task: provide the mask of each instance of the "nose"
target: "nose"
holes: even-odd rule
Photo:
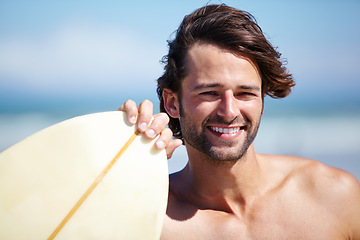
[[[240,113],[240,109],[237,103],[237,100],[234,95],[232,91],[226,91],[223,96],[222,95],[221,101],[218,107],[218,115],[224,119],[225,121],[230,122],[234,120]]]

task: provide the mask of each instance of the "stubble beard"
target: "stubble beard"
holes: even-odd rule
[[[256,136],[260,125],[260,120],[261,116],[259,116],[258,121],[253,123],[246,117],[244,117],[245,127],[244,132],[246,135],[243,144],[239,145],[238,146],[238,142],[223,141],[221,147],[231,149],[236,143],[238,149],[233,153],[228,153],[228,151],[219,151],[205,134],[206,126],[210,121],[213,125],[214,123],[225,124],[230,124],[240,120],[235,119],[231,122],[227,123],[221,118],[217,116],[212,119],[209,117],[205,119],[201,126],[200,133],[198,127],[193,124],[191,120],[188,116],[183,110],[180,103],[180,123],[182,135],[186,143],[195,149],[201,152],[205,155],[207,159],[217,164],[224,163],[232,163],[237,161],[243,158]]]

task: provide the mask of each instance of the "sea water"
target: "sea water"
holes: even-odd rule
[[[262,153],[294,155],[314,159],[329,165],[346,170],[351,173],[360,180],[360,114],[338,115],[321,115],[317,114],[309,115],[291,115],[281,114],[279,115],[272,115],[263,117],[257,137],[254,142],[255,150]],[[75,116],[76,113],[62,112],[20,112],[18,113],[0,113],[0,151],[4,150],[17,142],[46,127]],[[187,164],[187,155],[183,146],[175,151],[173,158],[169,160],[169,172],[175,172],[182,169]]]

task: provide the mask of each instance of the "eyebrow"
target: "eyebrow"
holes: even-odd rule
[[[213,83],[215,84],[200,84],[196,86],[195,86],[194,90],[197,90],[210,88],[223,87],[223,85],[218,83]],[[237,89],[251,90],[260,91],[260,88],[258,86],[246,85],[240,85],[235,88]]]
[[[260,91],[260,87],[256,86],[246,85],[242,85],[236,88],[238,88],[238,89],[253,90]]]
[[[196,86],[195,86],[194,90],[197,90],[209,88],[221,87],[223,85],[216,83],[214,84],[200,84]]]

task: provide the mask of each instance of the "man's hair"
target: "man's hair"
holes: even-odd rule
[[[186,66],[186,56],[189,50],[195,43],[202,42],[211,44],[248,58],[252,60],[258,67],[262,81],[262,96],[268,95],[273,98],[283,98],[290,94],[292,88],[295,84],[291,74],[289,74],[280,58],[281,54],[268,42],[261,29],[258,25],[255,19],[250,13],[221,4],[222,5],[208,5],[198,9],[189,15],[185,16],[181,24],[177,30],[176,35],[174,40],[168,41],[169,49],[168,55],[164,56],[163,61],[165,64],[165,72],[158,80],[157,92],[160,102],[160,112],[166,112],[162,96],[164,89],[167,88],[181,97],[181,82],[185,78],[187,73]],[[173,132],[175,137],[182,138],[179,119],[170,117],[169,127]]]

